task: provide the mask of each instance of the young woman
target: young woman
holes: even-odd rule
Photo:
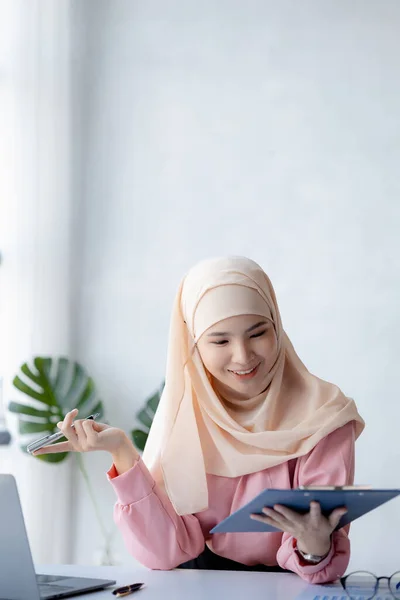
[[[115,520],[132,555],[145,566],[155,569],[195,568],[292,571],[311,583],[329,582],[344,574],[348,564],[350,549],[347,527],[334,531],[346,508],[338,508],[325,518],[316,502],[304,516],[279,504],[256,518],[276,527],[280,532],[209,534],[216,524],[267,488],[296,488],[302,485],[322,484],[339,485],[352,484],[354,477],[354,443],[365,425],[353,402],[335,386],[310,374],[298,357],[283,328],[274,290],[268,277],[256,263],[246,258],[230,257],[205,261],[197,265],[184,277],[177,295],[172,315],[165,387],[142,459],[123,430],[88,420],[76,420],[77,410],[71,411],[58,426],[69,440],[40,450],[36,454],[45,452],[106,450],[112,455],[113,465],[107,475],[116,492]]]

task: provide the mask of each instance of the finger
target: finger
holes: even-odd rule
[[[74,429],[80,449],[82,449],[86,447],[87,441],[87,437],[84,429],[83,428],[83,424],[82,420],[76,420],[73,425],[74,425],[73,429]]]
[[[98,422],[91,420],[87,420],[83,421],[86,423],[87,422],[91,425],[93,430],[98,433],[110,428],[110,425]]]
[[[265,516],[259,514],[253,513],[251,513],[250,516],[251,519],[256,521],[264,523],[268,523],[269,519]]]
[[[272,525],[277,527],[285,531],[292,527],[294,523],[287,519],[281,514],[274,510],[266,507],[262,511],[270,520]]]
[[[311,518],[317,521],[321,518],[321,508],[319,503],[315,501],[311,501],[313,502],[310,502],[310,514]]]
[[[250,516],[251,519],[254,520],[267,524],[272,524],[273,519],[272,519],[269,517],[256,513],[251,513]]]
[[[73,426],[72,425],[75,417],[78,413],[77,408],[67,413],[63,421],[57,423],[57,427],[61,430],[63,434],[71,443],[74,447],[78,445],[78,438]]]
[[[63,425],[64,423],[64,426],[68,427],[72,426],[74,420],[77,416],[79,411],[75,408],[67,413],[64,418]]]
[[[328,518],[329,523],[333,530],[336,528],[340,521],[343,516],[348,512],[346,508],[345,507],[341,507],[332,511]]]
[[[283,530],[281,526],[273,519],[269,517],[262,515],[253,513],[250,516],[251,519],[271,526],[277,529]]]
[[[74,420],[78,413],[78,409],[73,409],[73,410],[66,413],[63,420],[57,423],[57,427],[62,430],[65,429],[71,428]]]
[[[59,442],[61,443],[51,444],[53,445],[44,446],[41,448],[37,450],[32,453],[34,455],[45,454],[58,453],[63,452],[74,451],[74,449],[70,442]]]
[[[297,523],[302,519],[302,515],[301,515],[297,512],[285,506],[281,505],[274,505],[274,511],[285,517],[285,519],[293,523]]]
[[[98,437],[98,433],[95,431],[95,427],[94,426],[96,425],[93,421],[89,420],[84,420],[83,422],[82,420],[82,425],[86,438],[87,447],[90,448],[94,448],[97,444]]]

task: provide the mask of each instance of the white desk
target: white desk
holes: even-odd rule
[[[299,577],[293,574],[221,571],[189,570],[153,571],[136,567],[106,567],[67,565],[60,566],[53,565],[49,566],[37,566],[36,571],[40,573],[96,577],[117,580],[117,587],[138,582],[144,582],[147,587],[125,598],[135,600],[292,600],[298,599],[321,600],[325,594],[320,586],[310,586]],[[83,600],[111,600],[116,597],[110,593],[116,588],[112,587],[102,591],[79,596]],[[342,600],[345,596],[344,592],[337,589],[337,600]]]

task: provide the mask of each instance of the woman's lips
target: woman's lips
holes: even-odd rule
[[[230,372],[236,379],[240,381],[244,381],[252,379],[256,376],[260,365],[260,364],[256,365],[253,369],[244,371],[240,370],[241,371],[234,371],[230,370]]]

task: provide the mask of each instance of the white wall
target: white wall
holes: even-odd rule
[[[203,257],[231,253],[248,255],[262,264],[275,284],[286,330],[311,371],[340,385],[347,394],[355,398],[368,426],[357,444],[357,482],[383,486],[400,486],[399,447],[398,357],[400,352],[399,224],[400,98],[400,4],[395,1],[204,0],[88,1],[75,3],[76,47],[75,137],[79,152],[76,162],[76,196],[84,216],[76,223],[76,350],[99,384],[113,424],[130,429],[135,409],[163,378],[170,306],[184,270]],[[386,574],[398,569],[399,500],[354,523],[352,567],[373,568]],[[75,528],[75,562],[91,562],[101,543],[86,495],[80,497]],[[110,524],[114,495],[103,475],[109,463],[106,456],[86,456],[98,488],[103,514]],[[114,550],[122,562],[130,562],[117,533]]]

